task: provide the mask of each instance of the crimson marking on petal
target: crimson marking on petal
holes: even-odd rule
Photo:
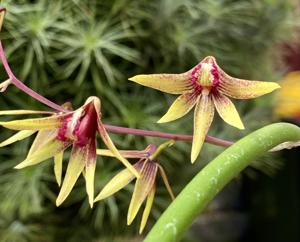
[[[58,131],[57,138],[62,141],[66,141],[67,137],[66,139],[66,134],[68,126],[68,124],[71,119],[71,117],[69,117],[65,119],[64,120],[61,126]]]

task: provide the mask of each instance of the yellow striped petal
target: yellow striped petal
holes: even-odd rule
[[[197,100],[197,96],[198,97],[194,92],[189,92],[184,94],[183,94],[176,99],[170,107],[167,112],[158,122],[159,123],[163,123],[175,120],[182,117],[183,116],[189,112],[194,106]]]
[[[123,188],[128,184],[135,178],[131,171],[127,170],[129,169],[124,169],[116,175],[108,182],[95,199],[95,202],[106,198],[117,192]]]
[[[86,146],[87,152],[88,152],[86,157],[85,164],[86,164],[85,169],[85,170],[86,190],[88,195],[89,203],[91,208],[93,207],[94,199],[94,181],[96,165],[96,146],[94,138],[93,140],[92,138]]]
[[[147,198],[147,199],[144,211],[142,217],[141,223],[140,226],[139,233],[140,235],[143,231],[147,222],[152,206],[155,194],[156,188],[156,187],[154,184],[153,186]]]
[[[96,165],[96,164],[95,160],[93,163],[88,164],[85,168],[85,173],[86,187],[86,191],[88,195],[88,197],[89,203],[91,208],[93,208],[94,198],[94,181]]]
[[[44,111],[28,110],[2,110],[4,111],[0,111],[0,115],[21,115],[38,114],[47,114],[52,115],[56,113],[49,111]]]
[[[53,129],[54,130],[42,130],[38,131],[38,132],[35,139],[34,140],[27,155],[27,157],[31,156],[31,155],[46,143],[51,140],[52,140],[56,137],[57,133],[57,130]]]
[[[59,187],[61,185],[62,171],[63,156],[64,152],[63,151],[54,156],[54,172],[56,180],[58,184]]]
[[[162,166],[158,164],[158,166],[159,172],[162,178],[164,183],[171,198],[173,201],[175,198],[175,196],[169,182],[166,174]]]
[[[129,78],[129,80],[135,82],[144,86],[150,87],[161,91],[173,94],[182,94],[182,93],[192,89],[192,83],[190,80],[191,73],[189,72],[184,72],[186,73],[178,74],[157,74],[141,75],[137,75],[133,77]]]
[[[128,212],[127,220],[127,224],[130,225],[137,214],[143,202],[150,192],[154,184],[156,176],[157,171],[157,167],[156,163],[149,161],[147,161],[141,171],[141,177],[137,178],[133,194],[131,200]]]
[[[66,148],[71,144],[67,142],[63,142],[56,139],[54,139],[48,141],[31,155],[29,156],[22,162],[15,167],[16,169],[20,169],[25,167],[37,164],[45,160],[54,156],[59,153]]]
[[[0,31],[1,31],[4,20],[6,9],[1,7],[0,10]]]
[[[204,94],[202,95],[201,95],[200,99],[196,105],[194,116],[194,132],[192,145],[191,158],[191,162],[194,163],[197,158],[199,154],[205,139],[207,133],[212,122],[214,114],[214,109],[213,102],[210,96]]]
[[[63,120],[62,116],[52,116],[50,117],[43,118],[29,119],[17,120],[4,122],[0,122],[0,125],[6,128],[12,129],[15,130],[32,130],[49,129],[60,128],[58,127],[62,124]]]
[[[230,100],[230,99],[225,96],[221,94],[214,94],[213,97],[214,104],[219,114],[224,121],[233,126],[240,129],[244,129],[244,126],[236,109],[234,105]]]
[[[123,157],[122,156],[113,143],[104,127],[102,123],[98,120],[98,129],[101,137],[103,141],[107,147],[114,155],[114,156],[122,162],[136,177],[139,177],[139,174],[134,167],[130,164],[128,160],[127,160]]]
[[[133,150],[119,150],[119,153],[125,158],[145,158],[149,156],[149,152],[145,151]],[[110,150],[106,149],[97,149],[96,151],[97,155],[103,156],[114,157],[116,156]]]
[[[223,71],[219,70],[220,76],[220,84],[219,88],[220,92],[221,92],[226,95],[237,99],[248,99],[258,97],[265,94],[269,93],[275,90],[276,89],[280,88],[280,85],[274,82],[268,82],[252,81],[235,78],[232,77],[228,75]]]
[[[37,131],[27,130],[24,130],[20,131],[15,134],[9,138],[4,141],[0,143],[0,147],[3,147],[9,145],[13,143],[24,139],[35,133]]]
[[[85,162],[88,151],[86,150],[86,146],[82,147],[74,146],[73,147],[68,165],[64,179],[61,189],[56,201],[56,206],[60,206],[67,197],[71,191],[80,175],[82,172],[85,166]]]

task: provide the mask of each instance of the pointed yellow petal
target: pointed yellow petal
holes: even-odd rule
[[[134,167],[130,164],[128,160],[127,160],[123,157],[122,156],[117,149],[110,138],[103,125],[99,120],[98,129],[101,137],[103,141],[107,147],[114,155],[114,156],[122,162],[136,177],[139,177],[139,174]]]
[[[276,83],[272,82],[267,82],[253,81],[234,78],[228,75],[223,71],[220,71],[220,83],[219,90],[224,94],[231,97],[239,99],[248,99],[257,97],[271,92],[281,87]]]
[[[54,139],[57,135],[57,130],[55,129],[51,130],[42,130],[38,131],[38,132],[35,139],[34,140],[27,155],[27,157],[31,156],[32,154],[46,143]]]
[[[214,94],[213,97],[214,104],[219,114],[224,121],[233,126],[240,129],[244,129],[244,126],[236,109],[234,105],[230,100],[230,99],[225,96],[221,94]]]
[[[78,178],[82,172],[85,166],[85,162],[87,154],[86,146],[82,147],[74,146],[73,147],[67,169],[61,189],[56,201],[56,206],[60,206],[67,197],[71,191],[75,184]]]
[[[125,158],[145,158],[149,156],[149,152],[142,150],[144,151],[134,150],[119,150],[119,153]],[[96,151],[97,155],[103,156],[114,157],[116,156],[110,150],[106,149],[97,149]]]
[[[169,182],[166,174],[162,166],[160,165],[158,165],[159,171],[165,185],[170,196],[173,201],[175,198],[174,194]]]
[[[4,141],[0,143],[0,147],[3,147],[9,145],[13,143],[24,139],[36,132],[37,131],[27,130],[23,130],[18,132],[17,133]]]
[[[128,184],[135,178],[131,171],[127,170],[129,169],[124,169],[112,178],[105,186],[95,199],[95,202],[106,198],[117,192],[127,185]]]
[[[205,139],[207,133],[212,122],[214,114],[214,109],[213,102],[210,96],[202,94],[198,102],[195,109],[194,118],[194,132],[192,145],[191,158],[191,162],[194,163],[197,158],[199,154]]]
[[[2,110],[4,111],[0,111],[0,115],[21,115],[38,114],[48,114],[52,115],[56,113],[49,111],[44,111],[28,110]]]
[[[95,140],[93,139],[91,139],[87,145],[87,155],[85,163],[86,163],[85,171],[86,189],[88,195],[89,203],[91,208],[93,207],[94,199],[94,181],[96,165],[96,147]]]
[[[58,184],[59,187],[61,185],[62,171],[63,156],[64,152],[63,151],[54,156],[54,172],[56,180]]]
[[[192,86],[192,82],[190,80],[191,73],[189,72],[185,72],[187,73],[177,74],[159,74],[141,75],[137,75],[133,77],[129,78],[129,80],[140,84],[144,86],[150,87],[161,91],[173,94],[181,94],[186,91],[191,90]]]
[[[158,121],[158,123],[162,123],[172,121],[182,117],[183,116],[189,112],[194,106],[197,100],[198,95],[197,95],[193,92],[187,92],[178,97],[173,103],[170,107],[166,114]]]
[[[85,175],[86,185],[86,189],[88,196],[90,207],[93,208],[94,198],[94,181],[96,165],[96,162],[93,163],[89,164],[88,164],[85,169]]]
[[[52,139],[54,140],[50,140],[33,153],[33,154],[29,156],[28,155],[26,159],[15,167],[16,169],[20,169],[25,167],[37,164],[45,160],[54,156],[62,151],[68,147],[71,144],[67,142],[63,142],[56,139]]]
[[[32,130],[49,129],[60,128],[58,127],[62,124],[63,120],[62,116],[53,116],[45,118],[27,119],[10,121],[4,122],[0,122],[0,123],[3,127],[15,130]]]
[[[157,170],[157,164],[149,160],[144,166],[142,170],[141,171],[141,177],[137,178],[133,194],[131,200],[128,212],[127,220],[127,224],[130,225],[135,217],[141,206],[143,202],[150,192],[154,184],[156,176]]]
[[[141,223],[140,226],[139,233],[140,235],[143,231],[147,222],[152,206],[155,194],[156,188],[155,184],[154,184],[147,198],[147,199],[144,211],[142,217]]]
[[[4,20],[4,16],[5,16],[6,9],[1,7],[0,10],[0,31],[1,31]]]

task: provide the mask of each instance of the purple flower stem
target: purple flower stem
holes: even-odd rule
[[[157,131],[144,130],[131,128],[117,126],[105,124],[104,127],[105,125],[106,130],[113,133],[124,134],[130,134],[140,136],[146,136],[162,138],[167,139],[172,139],[176,141],[192,141],[193,137],[192,135],[186,135],[178,134],[168,133]],[[232,145],[234,143],[233,142],[225,140],[210,136],[207,135],[205,141],[208,143],[214,144],[215,145],[227,147]]]
[[[3,66],[12,84],[25,93],[42,103],[54,109],[55,110],[62,112],[69,112],[66,109],[59,105],[54,103],[46,98],[42,96],[28,87],[26,85],[16,78],[11,69],[9,65],[3,49],[2,43],[0,40],[0,57],[3,64]]]

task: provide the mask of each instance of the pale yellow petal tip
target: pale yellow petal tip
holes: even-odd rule
[[[89,198],[89,203],[91,210],[93,207],[94,201],[92,197],[91,200]]]
[[[166,123],[174,120],[176,119],[171,119],[168,117],[166,116],[168,115],[164,115],[164,116],[160,118],[157,122],[158,123]]]
[[[129,81],[138,82],[139,76],[140,75],[138,75],[128,78]]]
[[[94,202],[97,202],[106,198],[106,196],[100,193],[97,197],[96,195],[96,199],[95,197]]]
[[[62,203],[64,201],[58,198],[56,200],[56,206],[59,207]]]
[[[134,218],[134,216],[133,218],[131,214],[128,214],[127,219],[127,224],[128,226],[131,225],[132,221],[133,223]]]
[[[21,162],[21,163],[15,166],[14,169],[21,169],[26,167],[29,165],[25,164],[28,162],[24,163],[26,162]]]

